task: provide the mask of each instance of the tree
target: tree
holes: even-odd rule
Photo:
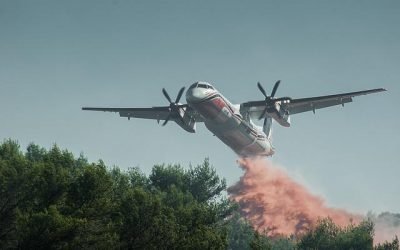
[[[30,144],[25,155],[20,152],[18,143],[10,140],[3,143],[0,148],[0,223],[5,223],[0,228],[0,248],[32,248],[37,249],[60,248],[109,248],[115,246],[118,238],[114,230],[113,217],[115,213],[111,195],[111,177],[104,164],[88,164],[81,155],[77,160],[66,150],[62,151],[55,145],[48,151],[34,144]]]
[[[124,194],[122,198],[119,210],[122,216],[122,224],[120,228],[121,246],[123,248],[136,249],[141,249],[145,248],[150,249],[155,249],[160,248],[164,249],[173,247],[177,237],[176,232],[177,230],[173,215],[167,208],[163,207],[160,194],[147,192],[141,188],[135,187]]]
[[[183,168],[179,165],[167,165],[169,166],[161,165],[158,165],[154,166],[150,175],[149,178],[151,185],[152,186],[159,189],[159,190],[164,191],[168,190],[172,185],[176,187],[181,190],[185,189],[185,172]]]
[[[200,202],[207,202],[219,196],[222,191],[226,189],[226,183],[225,179],[220,179],[215,170],[210,164],[207,157],[202,164],[194,168],[192,166],[187,173],[185,180],[187,184],[189,192]]]
[[[226,181],[217,175],[207,158],[202,164],[186,169],[178,165],[155,165],[149,177],[142,173],[139,168],[132,168],[124,172],[117,167],[109,168],[100,160],[96,163],[89,163],[82,153],[77,159],[68,150],[62,150],[55,144],[49,151],[32,143],[27,148],[26,152],[22,153],[16,141],[6,140],[0,146],[0,249],[45,249],[82,249],[121,249],[174,249],[178,248],[191,249],[296,249],[372,249],[373,224],[370,220],[364,221],[358,225],[351,225],[342,228],[334,224],[329,218],[320,220],[317,226],[298,239],[298,245],[292,238],[269,238],[266,232],[262,233],[256,232],[249,223],[237,214],[237,205],[228,199],[223,192],[226,188]],[[393,241],[379,244],[374,249],[399,249],[399,242],[396,236]]]
[[[397,236],[395,236],[392,242],[385,241],[384,243],[380,243],[373,249],[378,250],[399,250],[400,248],[399,241]]]
[[[227,225],[228,235],[228,249],[237,250],[243,250],[250,249],[250,244],[252,241],[254,237],[254,230],[250,223],[240,216],[240,214],[236,212],[232,216],[228,221],[226,227]]]
[[[17,142],[10,139],[3,142],[0,146],[0,248],[12,248],[16,246],[16,222],[18,207],[22,206],[27,196],[28,184],[27,172],[28,164],[20,150]]]
[[[270,239],[265,235],[267,234],[261,234],[256,231],[255,230],[253,239],[250,243],[250,248],[253,250],[272,250],[272,243]]]
[[[357,249],[363,250],[373,249],[373,233],[374,235],[373,223],[369,220],[363,221],[358,225],[350,224],[349,226],[342,228],[334,224],[330,218],[320,219],[315,228],[306,233],[300,240],[298,246],[301,249],[352,249],[356,250]]]
[[[166,207],[164,211],[169,211],[177,224],[176,233],[179,236],[176,243],[183,248],[195,249],[214,248],[226,248],[227,242],[227,234],[225,229],[220,222],[229,215],[231,208],[231,203],[225,199],[219,199],[222,192],[226,187],[225,180],[219,178],[214,170],[206,159],[204,163],[188,170],[184,170],[180,165],[161,165],[155,166],[149,178],[151,187],[159,192],[163,203]]]

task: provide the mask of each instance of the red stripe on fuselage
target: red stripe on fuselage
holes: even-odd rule
[[[223,99],[219,96],[217,97],[219,98],[215,98],[210,101],[215,105],[217,109],[221,110],[225,107],[227,106],[227,105]]]
[[[192,104],[199,113],[200,113],[207,119],[213,120],[214,119],[220,114],[222,109],[225,107],[232,113],[232,109],[220,95],[216,94],[198,103],[196,103]]]

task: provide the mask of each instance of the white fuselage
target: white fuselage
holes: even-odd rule
[[[203,82],[197,82],[190,86],[186,93],[186,99],[188,104],[204,117],[205,126],[216,136],[238,154],[242,156],[264,155],[269,156],[274,153],[271,143],[261,128],[253,125],[250,119],[244,119],[239,107],[232,104],[217,91],[214,87],[207,83]]]

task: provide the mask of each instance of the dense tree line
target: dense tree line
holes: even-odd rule
[[[61,150],[55,145],[49,151],[34,144],[30,144],[25,152],[21,151],[17,142],[8,139],[0,145],[0,249],[373,249],[373,224],[369,221],[343,228],[338,227],[328,219],[321,220],[317,227],[302,236],[293,237],[269,238],[266,233],[255,232],[251,225],[239,215],[236,205],[227,199],[225,194],[226,182],[218,176],[207,159],[200,165],[186,169],[178,165],[155,165],[149,175],[145,175],[136,167],[123,172],[118,167],[108,168],[103,162],[89,163],[82,155],[76,157],[66,150]],[[378,249],[399,249],[398,241],[396,237],[393,241],[374,247]]]

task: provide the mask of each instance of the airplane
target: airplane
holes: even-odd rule
[[[285,127],[290,127],[290,116],[296,114],[309,111],[315,112],[315,110],[337,105],[343,105],[352,101],[352,97],[386,91],[386,89],[380,88],[354,92],[314,97],[296,99],[289,97],[283,97],[275,98],[276,92],[280,84],[280,79],[275,84],[269,97],[260,82],[257,83],[258,88],[264,97],[264,100],[254,101],[250,101],[239,104],[233,104],[226,99],[221,93],[210,84],[206,82],[195,82],[188,89],[186,93],[186,98],[187,104],[183,104],[179,102],[186,88],[182,87],[179,91],[175,101],[171,99],[167,91],[163,88],[162,93],[169,102],[169,106],[162,106],[146,108],[121,108],[99,107],[82,107],[82,110],[113,112],[119,113],[120,117],[152,119],[157,121],[164,120],[161,126],[165,126],[169,121],[173,121],[186,131],[195,134],[197,122],[204,122],[207,129],[240,156],[247,157],[260,155],[265,156],[272,156],[275,151],[271,141],[272,120]],[[253,122],[263,119],[263,126],[258,126]]]

